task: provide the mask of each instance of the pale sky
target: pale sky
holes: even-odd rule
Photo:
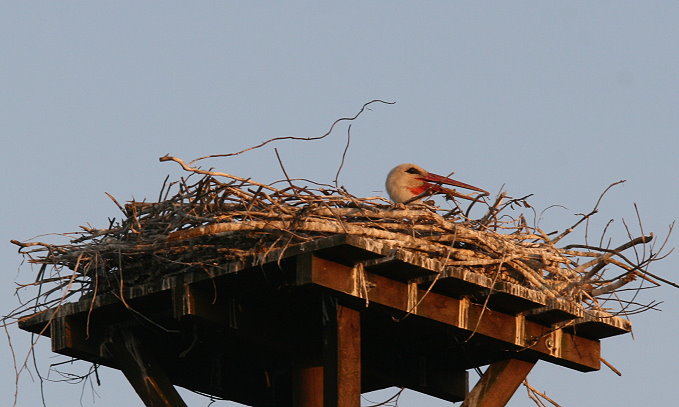
[[[628,180],[608,195],[590,228],[596,235],[611,217],[615,219],[613,237],[620,244],[626,237],[621,218],[639,233],[633,202],[639,206],[644,230],[662,237],[678,214],[679,80],[679,2],[584,2],[356,2],[200,2],[79,1],[41,2],[1,1],[0,6],[0,74],[1,188],[4,193],[0,253],[3,315],[19,303],[13,295],[16,282],[33,282],[37,270],[22,263],[9,239],[26,240],[41,234],[73,231],[83,224],[102,226],[119,211],[104,193],[125,199],[155,199],[165,176],[181,176],[175,164],[157,162],[166,152],[189,160],[204,155],[232,152],[278,136],[314,137],[323,134],[336,118],[353,115],[363,103],[376,98],[397,102],[392,106],[377,105],[352,126],[352,141],[340,182],[354,195],[384,194],[383,180],[390,167],[409,161],[497,193],[502,186],[512,196],[534,195],[531,201],[538,208],[563,205],[544,214],[544,229],[562,229],[577,220],[575,214],[589,211],[603,189],[615,180]],[[641,300],[663,300],[663,312],[648,312],[633,317],[634,334],[602,341],[602,355],[624,373],[620,378],[607,369],[585,374],[540,361],[528,380],[564,406],[612,406],[673,405],[679,397],[676,370],[679,302],[676,289],[662,288],[644,292]],[[92,389],[60,383],[44,383],[47,406],[137,406],[142,404],[119,371],[101,368],[102,386]],[[346,126],[332,137],[315,143],[287,142],[277,144],[290,176],[332,182],[344,147]],[[272,149],[268,148],[239,158],[211,160],[203,165],[264,182],[283,178]],[[5,338],[0,353],[0,405],[10,405],[14,391],[14,370]],[[26,372],[21,376],[18,406],[40,406],[40,384]],[[400,407],[451,405],[409,390],[401,399]],[[40,341],[36,360],[42,372],[65,358],[49,353],[49,341]],[[651,272],[678,281],[678,255],[653,265]],[[31,336],[13,327],[9,330],[17,356],[23,360]],[[208,399],[182,392],[190,406],[208,406]],[[522,387],[509,405],[514,407],[530,405]],[[79,362],[71,371],[86,371],[88,364]],[[390,391],[371,396],[372,400],[388,398]],[[236,403],[218,402],[213,406],[232,406]],[[676,234],[668,246],[678,246]]]

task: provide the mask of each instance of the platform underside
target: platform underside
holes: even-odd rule
[[[341,398],[392,386],[406,387],[450,401],[462,401],[468,394],[468,369],[491,364],[500,378],[510,368],[527,373],[536,361],[543,360],[580,371],[600,369],[600,339],[631,331],[629,322],[603,313],[583,310],[579,304],[547,297],[542,293],[507,282],[495,282],[487,277],[461,268],[445,269],[434,261],[389,249],[368,238],[341,235],[317,240],[251,260],[225,265],[216,273],[186,273],[123,289],[124,302],[119,293],[100,294],[22,319],[20,328],[51,337],[54,352],[122,370],[148,405],[162,405],[151,396],[144,396],[144,374],[149,373],[161,388],[175,385],[253,406],[313,405],[313,391],[323,393],[328,405],[359,405]],[[139,374],[140,360],[149,370]]]

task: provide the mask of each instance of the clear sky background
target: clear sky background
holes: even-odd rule
[[[119,212],[104,191],[121,200],[155,198],[166,175],[181,175],[175,164],[157,162],[166,153],[189,159],[209,154],[233,152],[276,136],[320,136],[336,118],[354,115],[365,101],[377,98],[398,102],[393,106],[377,105],[353,124],[351,145],[340,181],[355,195],[385,194],[382,180],[395,164],[412,162],[495,192],[503,186],[511,196],[535,195],[531,201],[538,209],[559,203],[568,209],[551,209],[541,222],[545,230],[562,229],[578,219],[574,214],[589,211],[603,189],[615,180],[628,180],[608,194],[591,229],[599,232],[610,217],[614,219],[614,243],[625,240],[622,217],[638,232],[633,204],[638,203],[645,230],[662,236],[679,213],[679,163],[679,3],[650,1],[550,2],[337,2],[203,2],[75,1],[43,2],[1,1],[0,6],[0,187],[3,194],[0,229],[0,306],[4,314],[17,304],[14,281],[31,282],[37,270],[23,264],[10,239],[26,240],[40,234],[73,231],[81,224],[103,225]],[[662,312],[649,312],[633,317],[634,334],[603,341],[602,355],[624,373],[620,378],[607,369],[585,374],[540,362],[529,376],[531,383],[565,406],[609,406],[674,405],[679,397],[676,369],[679,302],[676,289],[661,288],[644,293],[643,300],[663,299]],[[290,175],[331,182],[345,143],[346,126],[319,142],[285,142],[277,145]],[[119,371],[101,368],[102,386],[92,390],[78,385],[44,383],[47,406],[137,406],[141,403]],[[268,148],[238,158],[210,160],[203,165],[265,182],[283,178],[272,149]],[[5,339],[0,351],[0,405],[10,405],[14,387],[12,361]],[[18,406],[40,406],[40,384],[24,373],[20,381]],[[410,391],[401,398],[402,407],[451,405]],[[679,281],[677,254],[651,268],[651,272]],[[50,354],[48,341],[39,342],[37,363],[45,373],[49,364],[64,359]],[[17,356],[24,356],[31,337],[13,327],[9,330]],[[509,406],[531,405],[521,387]],[[183,392],[190,406],[206,406],[209,400]],[[74,364],[72,371],[86,371],[88,364]],[[677,234],[668,245],[678,246]],[[386,398],[388,391],[370,398]]]

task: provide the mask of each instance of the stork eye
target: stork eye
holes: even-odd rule
[[[413,174],[420,174],[420,171],[414,167],[412,167],[405,171],[408,173]]]

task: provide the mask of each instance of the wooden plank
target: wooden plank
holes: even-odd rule
[[[18,320],[18,324],[19,328],[25,331],[45,336],[50,337],[51,333],[48,325],[51,315],[44,315],[47,314],[52,314],[54,311],[54,309],[47,309],[49,310],[36,313],[22,317]]]
[[[361,391],[361,343],[360,312],[332,301],[327,301],[325,305],[328,312],[328,320],[326,326],[326,332],[324,356],[324,407],[359,407]]]
[[[214,285],[210,284],[192,283],[194,284],[186,284],[173,287],[172,303],[173,307],[173,316],[176,320],[187,316],[196,317],[218,325],[229,325],[228,319],[230,315],[222,304],[216,301],[223,299],[217,297],[216,288]]]
[[[19,327],[25,330],[38,333],[54,319],[66,316],[76,316],[84,318],[92,311],[92,315],[102,311],[109,314],[117,314],[126,307],[121,301],[118,293],[99,293],[95,300],[90,297],[80,299],[79,301],[67,303],[23,318],[19,321]],[[170,309],[153,307],[159,302],[166,300],[175,285],[181,276],[172,276],[157,282],[135,286],[126,286],[124,290],[124,297],[127,303],[135,308],[144,309],[148,307],[153,309],[159,313],[170,315]],[[49,337],[49,331],[41,333]]]
[[[49,326],[50,330],[51,343],[53,352],[96,363],[110,366],[115,363],[106,354],[102,354],[101,349],[101,339],[96,337],[93,332],[88,337],[86,322],[87,321],[77,316],[67,316],[53,319]]]
[[[489,309],[463,298],[458,299],[432,292],[426,293],[421,289],[413,290],[412,285],[394,280],[364,271],[363,279],[359,278],[356,269],[313,256],[308,256],[298,264],[298,272],[304,273],[304,278],[297,281],[314,284],[347,294],[353,297],[366,298],[369,303],[375,303],[452,326],[474,335],[479,335],[503,342],[508,350],[523,350],[527,353],[535,353],[537,357],[564,366],[583,371],[591,371],[600,369],[599,353],[601,348],[598,341],[582,337],[528,320],[522,315],[510,315]],[[360,281],[365,281],[365,287],[361,287]]]
[[[509,359],[491,364],[479,381],[467,396],[461,407],[502,407],[507,404],[518,387],[521,384],[535,364],[535,361],[530,362],[517,359]]]
[[[187,407],[148,347],[143,347],[138,338],[126,329],[121,327],[113,335],[111,340],[107,342],[106,347],[118,364],[120,369],[131,384],[146,406],[153,407]]]
[[[610,314],[601,311],[593,310],[587,310],[584,317],[575,320],[573,325],[567,328],[568,331],[578,335],[593,339],[601,339],[626,333],[631,331],[631,324],[629,320],[611,316]]]
[[[487,276],[463,267],[455,267],[442,270],[437,279],[436,275],[419,278],[415,279],[422,288],[427,287],[435,280],[434,291],[452,296],[467,296],[475,299],[479,302],[485,302],[486,297],[490,295],[488,303],[490,307],[509,313],[515,314],[543,306],[547,304],[547,298],[543,293],[520,285],[505,281],[498,281],[493,284],[493,279]]]
[[[418,278],[424,278],[437,275],[438,271],[443,269],[442,263],[436,260],[398,249],[385,256],[373,259],[366,260],[362,262],[365,268],[371,272],[384,275],[393,279],[401,281],[409,281]]]
[[[553,324],[571,320],[582,317],[584,315],[584,311],[581,305],[573,302],[560,299],[550,299],[544,307],[537,308],[526,312],[526,318],[545,324]]]
[[[538,291],[530,289],[520,285],[504,281],[499,281],[494,284],[493,289],[489,292],[491,296],[488,303],[489,307],[512,314],[516,314],[530,310],[544,305],[545,299],[545,295]]]

